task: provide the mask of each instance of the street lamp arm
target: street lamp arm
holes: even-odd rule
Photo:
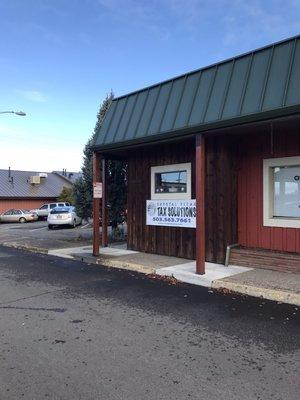
[[[0,114],[8,113],[12,113],[20,116],[26,116],[26,113],[22,111],[0,111]]]

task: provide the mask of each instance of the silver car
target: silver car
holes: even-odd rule
[[[67,225],[71,226],[75,228],[77,224],[78,225],[82,223],[82,219],[76,213],[75,207],[71,206],[67,206],[63,207],[57,207],[51,210],[49,214],[47,219],[48,225],[48,229],[52,229],[54,226],[61,225]]]
[[[46,219],[51,211],[52,210],[57,207],[71,206],[70,205],[70,204],[66,202],[57,202],[55,203],[50,203],[42,205],[39,209],[32,210],[32,211],[36,212],[39,218],[42,219]]]
[[[36,221],[38,220],[38,216],[37,213],[31,211],[20,209],[10,209],[0,215],[0,221],[3,222],[18,222],[23,223],[27,222]]]

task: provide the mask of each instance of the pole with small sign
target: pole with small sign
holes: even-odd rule
[[[102,182],[94,182],[93,185],[93,195],[94,199],[102,199]]]
[[[100,153],[94,153],[93,156],[93,256],[99,256],[100,240],[100,200],[102,196],[102,183],[100,182],[101,178],[100,169]]]

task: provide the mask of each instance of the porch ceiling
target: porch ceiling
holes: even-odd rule
[[[131,144],[161,140],[178,136],[183,136],[192,132],[206,131],[242,123],[300,113],[300,35],[265,47],[254,51],[163,82],[118,98],[114,99],[98,132],[94,147],[100,150],[118,148]]]

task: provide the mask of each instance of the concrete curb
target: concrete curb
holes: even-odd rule
[[[217,280],[212,283],[212,288],[219,290],[225,289],[233,292],[251,296],[253,297],[262,298],[276,302],[280,302],[293,305],[300,306],[300,293],[293,293],[285,291],[265,288],[248,285],[219,280]]]
[[[1,244],[1,245],[5,247],[15,248],[17,249],[29,251],[37,253],[46,254],[48,254],[48,249],[46,249],[38,247],[33,246],[23,245],[13,242],[5,242]]]
[[[94,260],[93,260],[89,257],[82,256],[78,255],[72,255],[73,259],[79,260],[85,262],[89,264],[93,264],[106,267],[120,269],[137,272],[142,273],[148,275],[155,274],[155,268],[152,268],[146,267],[140,264],[118,260],[111,260],[107,258],[103,257],[98,258]]]

